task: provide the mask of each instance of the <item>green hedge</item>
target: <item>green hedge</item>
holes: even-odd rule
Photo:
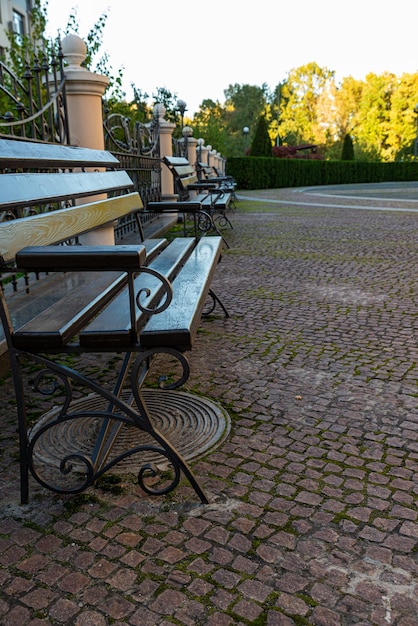
[[[239,189],[266,189],[354,183],[375,182],[410,181],[418,181],[418,162],[399,162],[389,163],[346,161],[320,161],[296,159],[285,159],[262,157],[236,157],[227,159],[226,173],[234,177]]]

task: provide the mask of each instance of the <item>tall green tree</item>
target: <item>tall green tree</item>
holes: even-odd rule
[[[366,76],[365,83],[358,111],[356,127],[354,131],[354,136],[357,144],[362,153],[363,157],[372,160],[388,160],[390,153],[390,147],[388,141],[388,136],[390,129],[390,115],[392,95],[396,86],[396,75],[389,73],[385,73],[381,75],[371,73]]]
[[[233,151],[233,142],[230,134],[226,126],[226,120],[225,109],[217,100],[216,102],[210,99],[206,99],[201,104],[198,111],[194,116],[191,125],[193,129],[193,134],[196,139],[203,138],[207,146],[210,145],[216,148],[223,155],[231,154]]]
[[[346,134],[344,139],[341,157],[342,162],[343,161],[350,161],[354,160],[354,151],[352,139],[350,135]]]
[[[259,119],[253,139],[251,145],[250,152],[250,156],[255,157],[272,157],[272,145],[268,129],[266,118],[262,115]]]
[[[387,137],[387,160],[394,160],[400,159],[405,160],[412,160],[414,157],[414,145],[418,130],[418,115],[414,112],[418,102],[418,73],[410,74],[404,73],[397,81],[392,95],[389,121],[390,121]]]
[[[251,142],[259,119],[261,115],[268,115],[269,94],[267,85],[263,84],[261,87],[247,84],[241,85],[235,84],[230,86],[224,92],[225,100],[223,117],[229,138],[227,140],[227,151],[226,156],[239,156],[243,154],[247,140]],[[243,128],[249,127],[249,134],[248,138],[243,137]]]
[[[332,81],[334,77],[334,72],[326,68],[321,68],[317,63],[312,62],[290,71],[287,78],[281,87],[280,122],[280,133],[285,143],[296,145],[306,143],[317,143],[318,118],[318,101],[323,91]]]

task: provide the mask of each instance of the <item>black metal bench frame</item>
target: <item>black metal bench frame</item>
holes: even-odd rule
[[[188,203],[199,203],[201,206],[201,214],[200,223],[196,224],[203,234],[209,229],[213,230],[220,235],[219,229],[226,227],[232,228],[232,224],[227,214],[230,209],[235,194],[220,181],[199,179],[198,173],[193,165],[184,157],[164,157],[163,162],[173,175],[175,191],[178,194],[179,200],[185,208]],[[157,210],[158,203],[153,204],[153,209]],[[185,218],[188,215],[186,211]]]
[[[235,193],[237,186],[236,182],[232,176],[219,174],[219,173],[216,167],[198,161],[196,165],[196,170],[199,182],[208,182],[217,185],[225,191],[231,193],[231,200],[230,204],[233,209],[236,199],[236,195]]]
[[[191,350],[208,295],[212,298],[211,311],[219,300],[209,286],[222,250],[222,237],[180,237],[169,243],[163,238],[143,241],[137,245],[80,245],[78,237],[129,214],[139,213],[143,208],[139,195],[132,191],[133,184],[126,172],[117,169],[117,160],[108,152],[8,140],[0,141],[1,196],[0,210],[16,211],[23,207],[41,207],[35,215],[0,223],[0,266],[2,271],[49,272],[82,277],[76,291],[61,297],[21,327],[14,329],[4,290],[0,289],[0,315],[6,337],[17,403],[20,456],[21,503],[28,503],[30,474],[43,486],[57,493],[81,493],[123,459],[149,451],[157,453],[164,462],[161,466],[144,462],[138,470],[138,483],[146,494],[159,495],[172,492],[184,474],[202,502],[209,502],[206,494],[185,460],[154,424],[142,392],[154,358],[162,353],[174,359],[181,367],[177,380],[160,384],[161,388],[176,389],[187,381],[190,371],[185,352]],[[64,454],[57,467],[46,469],[37,449],[42,439],[64,423],[88,416],[100,424],[93,439],[91,453],[73,452]],[[123,353],[122,365],[111,390],[66,361],[65,355],[79,356],[85,353]],[[63,400],[50,419],[31,429],[28,425],[28,407],[32,393],[27,387],[24,365],[28,360],[38,368],[32,387],[54,403],[53,394],[60,387]],[[112,456],[112,449],[121,429],[126,425],[136,427],[150,436],[153,442],[139,445]],[[99,408],[92,411],[77,410],[73,386],[100,399]],[[41,212],[53,202],[66,207],[47,213]],[[73,204],[76,197],[85,201],[94,195],[95,201],[81,205]],[[97,198],[99,193],[111,193],[112,197]],[[156,480],[162,472],[165,478],[161,483]]]

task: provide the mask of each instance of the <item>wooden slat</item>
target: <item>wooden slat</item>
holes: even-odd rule
[[[118,219],[123,216],[143,207],[139,194],[133,193],[111,199],[108,199],[26,218],[0,223],[0,262],[6,263],[12,261],[19,250],[26,246],[48,245],[60,242]]]
[[[62,349],[90,320],[97,313],[126,285],[126,272],[105,272],[77,272],[77,285],[75,289],[63,295],[59,299],[19,328],[14,337],[15,346],[21,349],[46,350],[50,347],[54,350]],[[167,239],[157,239],[155,240],[146,240],[137,247],[141,250],[145,248],[147,255],[153,256],[167,244]],[[66,273],[66,279],[70,277],[72,273]],[[120,246],[114,246],[115,250]]]
[[[199,194],[194,200],[200,202],[204,208],[212,207],[213,208],[224,209],[228,207],[231,201],[231,193],[213,194],[207,193],[209,194]]]
[[[96,286],[102,285],[107,286],[107,280],[103,281],[103,271],[86,273],[82,272],[50,273],[48,279],[32,283],[29,295],[21,292],[13,296],[11,302],[12,308],[10,312],[16,329],[20,329],[25,324],[37,316],[37,326],[35,330],[39,333],[44,329],[47,333],[49,321],[48,314],[46,318],[42,318],[41,314],[54,304],[63,300],[66,317],[64,322],[68,327],[71,323],[72,309],[73,304],[72,297],[78,290],[80,286],[84,292],[85,300],[80,308],[89,303],[95,295],[89,287],[85,289],[85,284]],[[154,258],[168,243],[166,239],[147,239],[139,245],[146,247],[147,260]],[[68,297],[69,307],[64,299]]]
[[[133,189],[133,183],[126,171],[97,172],[61,173],[30,173],[2,174],[0,181],[1,186],[0,201],[0,210],[23,207],[39,204],[45,204],[75,198],[89,197],[89,195],[102,194],[123,189]]]
[[[203,309],[210,286],[211,280],[222,250],[222,237],[205,237],[199,241],[196,247],[173,284],[173,299],[168,309],[156,315],[152,316],[141,333],[140,342],[143,347],[173,346],[183,349],[190,349],[197,331]]]
[[[58,350],[63,348],[71,339],[126,283],[126,274],[115,272],[102,272],[95,275],[93,281],[90,273],[85,273],[85,284],[79,284],[73,293],[67,295],[31,320],[14,333],[13,340],[15,347],[25,350]]]
[[[197,175],[193,167],[189,165],[190,166],[181,166],[173,167],[172,170],[176,176],[183,179],[184,178],[193,178],[197,181]]]
[[[119,349],[128,347],[135,338],[135,333],[131,332],[129,305],[126,292],[122,292],[80,333],[80,345],[85,348],[106,349]],[[190,254],[195,244],[195,238],[177,238],[160,254],[156,258],[149,266],[171,281],[180,270]],[[159,279],[151,275],[144,273],[135,278],[135,292],[138,293],[140,289],[149,289],[149,296],[141,298],[142,305],[150,308],[160,301],[163,291],[163,285]],[[148,318],[137,308],[137,331]]]
[[[118,159],[109,152],[93,149],[59,145],[45,144],[34,142],[3,139],[0,142],[0,168],[23,169],[38,168],[36,169],[79,167],[94,167],[113,168],[117,167],[119,163]]]
[[[167,164],[168,165],[176,166],[183,165],[190,165],[190,164],[187,158],[183,157],[170,156],[166,156],[165,155],[164,160]]]

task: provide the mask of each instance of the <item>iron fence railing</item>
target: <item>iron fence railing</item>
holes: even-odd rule
[[[26,65],[26,69],[22,78],[17,77],[4,63],[0,61],[0,139],[28,140],[37,142],[70,144],[65,85],[65,71],[61,46],[48,61],[42,52],[42,59],[35,56],[32,66]],[[159,127],[157,118],[146,124],[136,122],[132,123],[128,118],[118,114],[110,114],[105,101],[103,111],[105,148],[114,154],[119,161],[120,167],[126,170],[133,180],[135,189],[140,195],[145,209],[149,202],[157,202],[161,200],[161,164],[159,152]],[[24,217],[41,212],[47,212],[63,208],[61,204],[51,203],[40,207],[27,207],[14,211],[10,210],[0,213],[0,222]],[[29,291],[29,276],[12,273],[0,274],[0,288],[16,291]],[[118,223],[115,229],[116,240],[122,240],[139,228],[136,216],[130,216]],[[145,210],[141,217],[142,227],[153,220],[158,216]]]
[[[59,44],[57,51],[52,50],[49,58],[45,52],[35,55],[31,64],[27,61],[23,75],[19,77],[0,60],[0,138],[8,138],[21,139],[53,143],[70,143],[67,109],[65,91],[65,80],[62,51]]]

